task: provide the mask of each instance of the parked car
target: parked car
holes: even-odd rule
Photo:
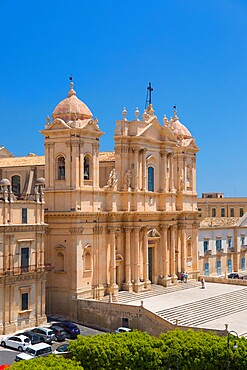
[[[54,339],[55,341],[55,335],[54,331],[50,328],[42,327],[37,327],[31,330],[31,331],[38,334],[42,337],[44,342],[49,343],[51,343]]]
[[[122,333],[127,333],[132,331],[132,329],[125,327],[119,327],[119,328],[115,330],[115,333],[119,334]]]
[[[60,322],[54,323],[50,326],[51,330],[54,326],[57,326],[62,328],[66,331],[67,335],[67,337],[72,339],[73,338],[78,338],[76,337],[80,334],[80,330],[74,323],[67,321],[64,321]]]
[[[56,348],[53,352],[53,354],[62,356],[66,358],[70,358],[71,356],[71,354],[69,350],[68,349],[69,344],[65,343],[67,344],[64,344]]]
[[[238,273],[234,272],[233,272],[229,274],[228,273],[228,278],[235,279],[239,279],[240,278]]]
[[[29,338],[30,340],[32,345],[37,344],[43,342],[43,337],[38,334],[31,331],[25,331],[22,333],[15,334],[19,336],[22,335],[23,335]]]
[[[25,352],[16,356],[15,359],[16,362],[23,360],[28,360],[42,356],[46,356],[53,353],[50,345],[44,343],[40,343],[38,344],[28,346]]]
[[[54,331],[55,335],[55,340],[58,341],[64,341],[67,337],[67,332],[62,328],[58,326],[53,326],[50,328]]]
[[[15,349],[16,349],[19,351],[24,351],[31,343],[30,339],[27,337],[23,335],[16,335],[12,336],[9,336],[1,340],[1,346],[5,347],[9,347]]]

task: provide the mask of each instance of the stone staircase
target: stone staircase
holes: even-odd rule
[[[222,294],[217,296],[204,299],[194,302],[185,304],[167,309],[157,311],[154,313],[163,318],[174,325],[178,319],[178,325],[188,326],[193,327],[199,327],[203,324],[207,322],[215,320],[219,318],[245,310],[246,310],[247,306],[247,288],[236,291]]]
[[[151,290],[146,290],[139,293],[132,292],[122,291],[119,292],[117,298],[113,297],[112,301],[115,303],[121,303],[123,304],[128,303],[139,300],[143,300],[143,299],[171,293],[176,292],[182,290],[198,287],[199,283],[195,281],[191,280],[186,283],[179,283],[176,285],[172,285],[168,287],[164,287],[160,285],[156,285],[152,284],[151,286]],[[109,296],[104,296],[101,301],[108,302],[109,300]]]

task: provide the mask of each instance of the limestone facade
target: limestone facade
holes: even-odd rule
[[[221,218],[211,218],[213,217],[205,218],[200,224],[198,240],[199,261],[199,265],[201,273],[207,276],[227,276],[228,273],[235,272],[246,274],[247,248],[247,212],[243,217]]]
[[[117,297],[118,291],[123,290],[139,292],[150,288],[151,283],[165,285],[176,284],[178,275],[184,270],[195,279],[199,273],[198,264],[198,222],[196,180],[196,155],[198,149],[192,136],[187,128],[179,122],[176,110],[173,117],[169,120],[164,116],[162,124],[158,121],[150,104],[141,117],[137,108],[134,114],[134,120],[128,120],[125,108],[122,113],[122,119],[117,120],[114,135],[115,145],[114,152],[99,152],[100,138],[103,134],[88,107],[77,98],[72,81],[68,97],[59,103],[52,114],[52,120],[48,118],[44,129],[40,132],[44,135],[45,157],[31,155],[22,158],[8,157],[0,158],[0,167],[2,177],[10,180],[17,175],[21,176],[20,186],[25,195],[31,194],[34,182],[38,175],[45,178],[44,204],[44,221],[47,226],[44,242],[44,264],[47,270],[46,295],[46,313],[66,315],[72,317],[78,298],[91,298],[100,299],[107,293]]]
[[[45,232],[44,215],[44,200],[43,195],[44,179],[37,179],[35,190],[32,196],[27,196],[21,199],[20,194],[16,195],[12,192],[12,187],[10,182],[7,178],[0,180],[0,334],[6,334],[28,327],[42,324],[46,322],[45,305],[45,296],[46,292],[45,288],[46,274],[44,263],[44,236]]]

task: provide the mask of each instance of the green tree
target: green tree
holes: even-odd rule
[[[50,355],[46,357],[42,357],[30,360],[25,360],[15,363],[11,366],[11,370],[44,370],[48,369],[61,370],[83,370],[82,366],[74,361],[69,359],[66,359],[60,356],[52,355]]]

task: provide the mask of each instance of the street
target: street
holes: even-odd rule
[[[7,364],[11,365],[13,363],[16,356],[19,352],[15,350],[7,348],[1,347],[0,345],[0,365]],[[82,325],[76,323],[76,324],[80,330],[80,334],[83,336],[100,334],[105,333],[102,331],[86,327]],[[71,340],[67,339],[65,341],[61,342],[53,342],[52,345],[52,351],[53,351],[59,346],[62,344],[67,343]],[[52,322],[50,317],[49,321],[46,326],[49,326]],[[53,321],[57,321],[59,320],[53,319]]]

